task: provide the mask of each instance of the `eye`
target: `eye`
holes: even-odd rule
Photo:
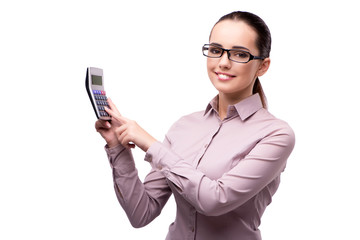
[[[250,54],[249,56],[249,53],[242,51],[234,51],[233,54],[234,57],[240,59],[245,59],[249,58]]]
[[[222,48],[211,46],[209,48],[209,53],[213,55],[217,55],[221,54],[222,50],[220,49]]]

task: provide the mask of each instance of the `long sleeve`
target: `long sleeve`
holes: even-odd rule
[[[181,158],[177,153],[160,143],[156,143],[149,149],[146,159],[168,179],[176,186],[180,194],[195,207],[197,211],[205,215],[212,216],[216,216],[224,214],[237,208],[246,202],[274,180],[284,169],[288,158],[294,146],[295,140],[294,134],[290,128],[281,128],[272,132],[257,142],[244,158],[239,161],[236,165],[217,179],[210,179],[201,171],[195,168],[191,162],[186,159]],[[224,157],[216,160],[219,162],[229,161],[224,153]]]
[[[262,107],[262,103],[259,95],[255,94],[228,108],[226,118],[220,119],[217,111],[218,101],[217,96],[210,102],[205,110],[193,113],[182,117],[174,123],[167,133],[164,141],[153,143],[146,153],[145,158],[151,165],[152,169],[142,184],[139,179],[131,151],[119,146],[112,149],[106,149],[113,171],[115,190],[119,201],[134,227],[144,226],[158,215],[172,193],[176,202],[176,220],[170,224],[167,239],[195,239],[204,240],[233,239],[254,240],[261,240],[261,233],[259,229],[261,218],[266,208],[270,203],[280,183],[280,176],[286,167],[288,158],[294,148],[295,136],[290,126],[285,122],[275,117]]]
[[[294,147],[295,141],[294,133],[287,123],[275,117],[262,107],[262,103],[259,95],[255,94],[228,108],[226,117],[221,120],[217,111],[218,101],[217,96],[213,99],[205,110],[193,113],[182,117],[174,123],[167,133],[164,142],[156,142],[148,150],[144,159],[151,164],[153,171],[164,177],[174,196],[177,205],[175,221],[170,225],[167,239],[192,239],[207,240],[230,239],[261,240],[261,234],[259,227],[263,213],[270,203],[280,183],[280,176],[284,170],[289,156]]]
[[[166,203],[171,194],[171,192],[167,184],[165,177],[160,173],[154,170],[151,171],[146,177],[143,184],[139,178],[137,168],[136,170],[131,150],[126,149],[120,145],[110,149],[105,147],[113,172],[114,187],[119,202],[126,213],[131,223],[135,227],[141,227],[146,225],[159,215],[163,207]]]

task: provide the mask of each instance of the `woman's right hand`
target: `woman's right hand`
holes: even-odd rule
[[[113,119],[111,123],[107,121],[103,120],[97,120],[95,124],[96,131],[100,133],[100,134],[105,140],[109,148],[115,147],[116,146],[120,144],[120,142],[119,142],[115,132],[116,127],[120,126],[120,123],[117,123],[117,121]]]
[[[111,116],[111,122],[103,120],[98,120],[95,124],[96,129],[106,141],[109,148],[111,148],[121,144],[127,148],[134,148],[135,144],[131,142],[126,142],[122,143],[120,139],[125,140],[121,138],[121,134],[125,129],[120,127],[125,124],[126,130],[128,125],[129,120],[121,116],[121,115],[117,108],[110,98],[108,98],[109,108],[106,108],[106,110]],[[149,142],[149,139],[155,141],[149,134],[144,134],[148,137],[146,138]],[[142,149],[146,147],[145,144],[142,144]],[[138,128],[134,128],[137,130],[142,128]],[[144,141],[138,141],[142,143]],[[131,123],[134,121],[130,121]],[[139,131],[135,131],[136,133]]]

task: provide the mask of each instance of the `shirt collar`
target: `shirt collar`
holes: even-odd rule
[[[239,116],[243,121],[255,113],[263,107],[261,100],[261,99],[258,93],[255,94],[250,96],[242,100],[236,104],[228,107],[228,115],[229,113],[229,109],[236,109],[237,112]],[[218,106],[218,96],[214,97],[208,105],[205,111],[204,115],[208,113],[211,110],[215,110],[213,111],[217,112]]]

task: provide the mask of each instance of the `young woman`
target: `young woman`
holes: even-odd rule
[[[207,58],[207,69],[210,80],[219,94],[211,101],[205,110],[182,117],[170,129],[163,142],[157,141],[134,121],[127,119],[120,114],[113,102],[109,99],[110,109],[106,109],[113,119],[111,123],[100,120],[96,122],[96,129],[107,142],[106,149],[112,168],[116,194],[133,227],[143,227],[158,216],[171,194],[174,194],[177,205],[176,220],[170,225],[167,239],[182,239],[213,240],[224,239],[259,240],[261,236],[259,229],[260,219],[266,207],[270,202],[279,185],[281,173],[284,169],[295,142],[294,133],[287,123],[274,117],[266,110],[266,100],[258,78],[267,72],[270,64],[269,56],[271,45],[271,36],[266,24],[256,15],[246,12],[234,12],[224,16],[215,24],[210,35],[209,44],[203,45],[203,53]],[[139,179],[130,148],[136,145],[146,152],[145,159],[153,168],[143,183]]]

